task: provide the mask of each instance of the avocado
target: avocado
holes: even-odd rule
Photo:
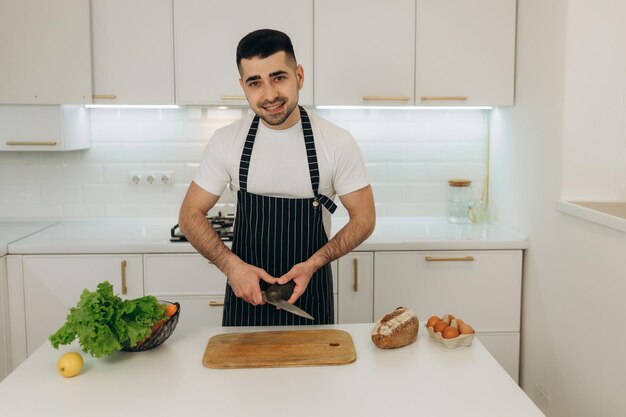
[[[268,288],[266,292],[266,297],[269,302],[274,302],[282,300],[288,300],[291,296],[295,287],[295,281],[290,281],[285,284],[271,284]]]

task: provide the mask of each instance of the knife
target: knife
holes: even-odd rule
[[[286,311],[314,321],[314,317],[298,307],[287,302],[293,292],[295,284],[292,280],[286,284],[273,284],[269,286],[267,292],[263,291],[262,296],[264,301]]]

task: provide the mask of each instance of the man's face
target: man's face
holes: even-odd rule
[[[240,83],[245,93],[252,110],[262,119],[265,125],[271,128],[280,130],[289,128],[299,121],[299,111],[295,111],[298,105],[299,91],[303,87],[304,76],[302,66],[294,67],[293,63],[288,62],[285,52],[281,51],[263,59],[255,58],[241,60],[240,65],[241,78]]]

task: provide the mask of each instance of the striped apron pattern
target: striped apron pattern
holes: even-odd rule
[[[319,172],[313,134],[309,118],[304,108],[300,107],[302,125],[311,181],[314,198],[279,198],[255,194],[247,192],[248,170],[260,117],[255,116],[249,129],[240,162],[239,178],[240,188],[238,195],[232,251],[244,261],[252,265],[262,268],[275,277],[279,277],[286,273],[296,264],[304,261],[328,242],[322,219],[322,206],[332,213],[337,209],[335,203],[327,197],[319,194]],[[332,272],[329,263],[314,273],[304,294],[294,304],[314,316],[315,322],[266,304],[259,306],[254,306],[237,297],[227,283],[226,288],[222,326],[259,326],[333,324],[334,318]],[[266,291],[268,284],[260,280],[261,291]]]

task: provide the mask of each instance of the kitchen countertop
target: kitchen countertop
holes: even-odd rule
[[[46,342],[0,384],[0,415],[93,416],[150,416],[159,415],[182,416],[273,416],[288,415],[307,417],[356,415],[377,417],[407,415],[482,417],[546,417],[477,340],[468,348],[447,349],[429,338],[421,326],[417,342],[399,349],[385,350],[376,348],[370,341],[371,324],[353,324],[349,325],[313,326],[307,328],[335,328],[351,333],[357,354],[357,361],[349,365],[310,367],[244,369],[209,369],[202,366],[202,357],[208,340],[215,334],[247,331],[284,330],[280,328],[225,328],[217,327],[177,329],[166,343],[154,350],[140,353],[119,352],[107,358],[96,359],[84,354],[85,365],[80,375],[66,380],[56,372],[56,362],[63,353],[78,350],[78,345],[64,346],[57,352]]]
[[[6,255],[8,252],[8,245],[11,243],[55,224],[55,222],[49,221],[0,221],[0,257]]]
[[[196,253],[195,249],[187,242],[170,242],[170,230],[177,221],[169,219],[104,219],[102,220],[63,221],[42,231],[10,244],[7,251],[12,254],[55,254],[70,253],[74,254],[103,253]],[[358,251],[405,250],[493,250],[526,249],[528,245],[527,236],[500,223],[454,225],[441,218],[378,218],[375,232],[364,242],[354,250]],[[346,218],[333,219],[331,234],[335,234],[347,222]]]

